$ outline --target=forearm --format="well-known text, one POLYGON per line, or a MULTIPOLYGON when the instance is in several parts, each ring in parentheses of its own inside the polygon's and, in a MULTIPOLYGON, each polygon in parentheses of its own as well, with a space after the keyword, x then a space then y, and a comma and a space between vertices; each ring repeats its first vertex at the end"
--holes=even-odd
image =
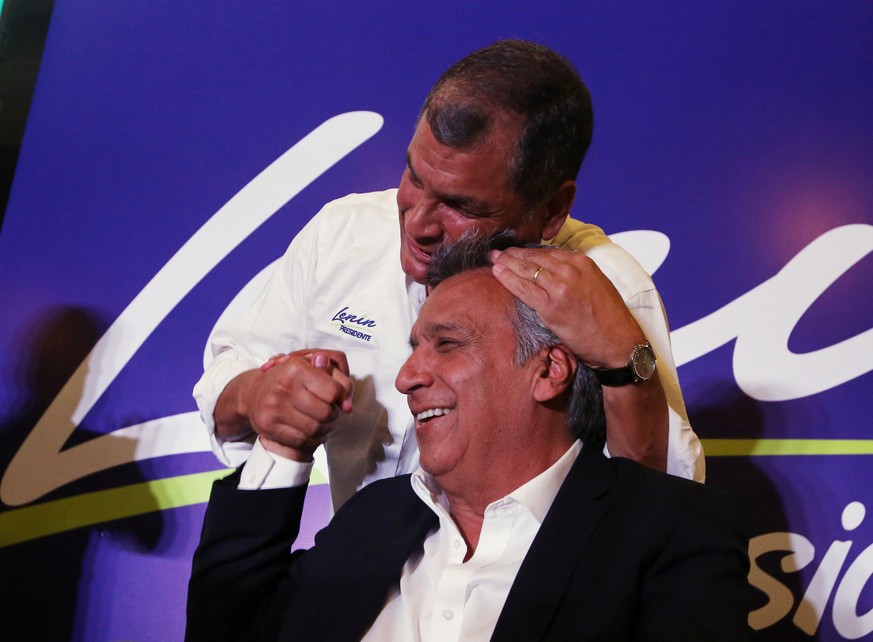
MULTIPOLYGON (((669 415, 667 398, 657 366, 652 376, 646 381, 617 386, 602 385, 602 390, 607 431, 607 447, 610 455, 629 458, 661 472, 667 472, 669 432, 669 415)), ((624 326, 624 334, 601 346, 601 356, 607 369, 626 366, 630 351, 629 346, 641 345, 647 342, 647 338, 628 310, 623 309, 611 325, 615 331, 624 326)))
POLYGON ((665 394, 657 373, 646 382, 618 387, 602 387, 607 430, 607 447, 610 455, 630 458, 656 470, 667 471, 667 453, 669 429, 668 410, 665 394))
POLYGON ((218 398, 213 414, 216 435, 226 441, 234 441, 242 438, 251 433, 253 429, 246 402, 246 396, 250 388, 263 373, 258 369, 252 369, 237 376, 228 383, 218 398))
POLYGON ((205 517, 201 540, 195 553, 188 595, 186 640, 232 640, 242 636, 243 632, 256 627, 260 633, 272 631, 274 637, 281 622, 282 606, 286 605, 289 588, 286 578, 291 559, 289 551, 298 533, 306 487, 277 490, 245 491, 237 489, 239 472, 215 483, 205 517))

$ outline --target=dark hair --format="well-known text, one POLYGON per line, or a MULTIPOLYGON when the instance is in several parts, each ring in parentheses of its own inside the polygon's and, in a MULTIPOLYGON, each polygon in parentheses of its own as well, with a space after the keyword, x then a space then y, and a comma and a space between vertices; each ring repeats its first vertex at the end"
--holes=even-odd
MULTIPOLYGON (((475 269, 490 268, 489 250, 518 246, 512 231, 500 231, 486 235, 476 232, 466 234, 454 242, 441 245, 431 258, 428 274, 428 286, 433 289, 452 276, 475 269)), ((601 386, 595 373, 577 358, 577 368, 567 410, 568 427, 575 436, 582 439, 585 444, 601 449, 605 443, 606 428, 601 386)), ((544 348, 562 343, 532 309, 516 297, 514 314, 509 314, 508 319, 515 332, 516 340, 515 365, 522 365, 544 348)))
POLYGON ((565 180, 575 180, 592 138, 593 116, 590 94, 570 61, 547 47, 523 40, 502 40, 469 55, 454 64, 440 77, 427 96, 419 116, 426 119, 437 141, 450 147, 467 148, 478 143, 497 126, 506 126, 505 115, 514 114, 522 117, 514 157, 508 160, 507 172, 514 190, 530 210, 539 204, 565 180))

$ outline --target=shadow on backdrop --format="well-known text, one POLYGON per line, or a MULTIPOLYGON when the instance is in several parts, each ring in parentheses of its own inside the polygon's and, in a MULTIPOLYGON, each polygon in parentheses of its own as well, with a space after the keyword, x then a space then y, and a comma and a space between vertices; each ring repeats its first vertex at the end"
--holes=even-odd
MULTIPOLYGON (((734 496, 742 508, 750 538, 769 532, 788 532, 796 529, 791 527, 783 499, 777 486, 764 469, 756 465, 754 457, 707 457, 707 484, 726 490, 734 496)), ((726 438, 761 439, 767 436, 764 417, 759 402, 745 395, 732 382, 712 385, 695 397, 708 400, 705 405, 689 406, 688 413, 695 431, 701 439, 726 438)), ((790 613, 777 622, 760 630, 759 634, 762 641, 817 640, 819 635, 807 636, 792 623, 792 616, 804 591, 798 573, 784 573, 779 565, 785 553, 773 552, 758 556, 757 563, 763 572, 778 579, 794 596, 793 601, 769 605, 775 611, 784 611, 790 613)), ((770 598, 762 591, 754 589, 755 597, 750 609, 757 610, 768 604, 770 598)))
MULTIPOLYGON (((140 551, 150 551, 158 545, 163 530, 162 513, 153 511, 142 517, 70 530, 0 548, 0 567, 2 574, 0 589, 0 633, 5 640, 39 640, 44 641, 86 639, 89 632, 77 630, 77 614, 87 606, 79 603, 79 594, 88 595, 79 585, 91 581, 83 565, 92 535, 113 537, 125 547, 140 551)), ((5 409, 0 420, 0 471, 5 472, 23 441, 106 329, 106 325, 92 311, 74 307, 62 307, 45 312, 37 322, 30 325, 16 345, 20 346, 11 380, 2 382, 8 391, 14 391, 12 407, 5 409)), ((59 499, 105 488, 142 482, 143 476, 134 463, 92 475, 57 489, 39 501, 59 499)), ((80 443, 103 433, 80 425, 70 440, 80 443)), ((66 517, 60 511, 45 518, 48 531, 61 530, 66 517)), ((81 391, 77 390, 67 407, 75 408, 81 391)), ((2 505, 3 513, 17 508, 2 505)), ((129 441, 128 447, 133 451, 135 443, 129 441)))

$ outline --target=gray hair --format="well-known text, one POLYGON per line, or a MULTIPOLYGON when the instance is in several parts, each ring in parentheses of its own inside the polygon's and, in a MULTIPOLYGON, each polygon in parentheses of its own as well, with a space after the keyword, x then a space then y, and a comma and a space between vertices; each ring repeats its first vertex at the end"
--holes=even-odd
POLYGON ((507 162, 508 178, 516 193, 531 212, 565 180, 575 180, 591 142, 593 130, 593 113, 590 94, 572 63, 548 47, 524 40, 502 40, 470 54, 454 64, 440 77, 427 96, 417 120, 425 118, 438 142, 450 147, 467 149, 481 143, 496 127, 505 126, 505 115, 521 116, 514 155, 507 162))
MULTIPOLYGON (((487 253, 493 249, 501 250, 518 245, 511 230, 486 235, 476 232, 466 234, 453 243, 445 243, 432 255, 428 275, 428 285, 432 290, 448 278, 464 272, 492 267, 487 253)), ((602 448, 606 438, 606 427, 601 386, 595 373, 577 358, 577 368, 567 409, 568 426, 572 433, 586 444, 596 448, 602 448)), ((563 344, 558 338, 542 321, 535 311, 518 298, 514 298, 515 308, 506 316, 516 335, 515 366, 521 366, 545 348, 563 344)))

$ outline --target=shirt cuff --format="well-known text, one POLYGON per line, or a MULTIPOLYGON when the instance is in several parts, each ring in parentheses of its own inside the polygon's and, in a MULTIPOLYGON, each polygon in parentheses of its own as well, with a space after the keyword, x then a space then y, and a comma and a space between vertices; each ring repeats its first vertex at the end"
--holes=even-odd
POLYGON ((237 488, 241 490, 262 490, 303 486, 308 483, 314 462, 300 462, 274 454, 266 450, 258 439, 254 444, 249 458, 243 467, 242 474, 237 488))

